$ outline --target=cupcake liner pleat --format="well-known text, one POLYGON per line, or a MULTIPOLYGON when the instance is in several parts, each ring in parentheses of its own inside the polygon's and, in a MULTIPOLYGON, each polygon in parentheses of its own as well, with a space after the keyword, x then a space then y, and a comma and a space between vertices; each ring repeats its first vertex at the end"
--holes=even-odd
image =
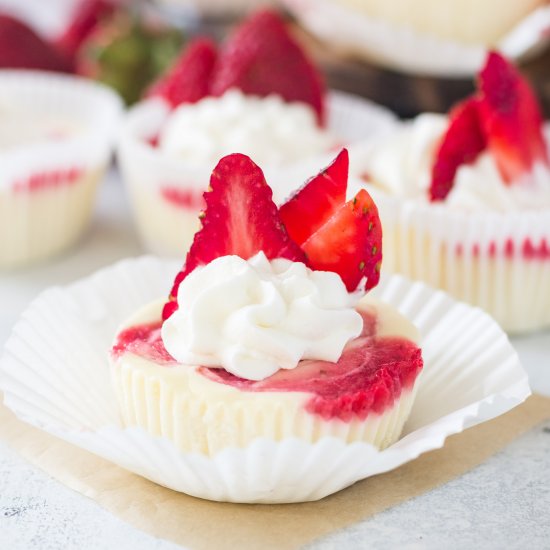
POLYGON ((524 333, 550 326, 550 209, 506 213, 492 212, 469 212, 452 209, 443 205, 421 204, 414 200, 391 197, 379 191, 372 191, 380 211, 384 233, 384 267, 387 272, 396 272, 449 292, 455 298, 480 307, 492 315, 508 333, 524 333))

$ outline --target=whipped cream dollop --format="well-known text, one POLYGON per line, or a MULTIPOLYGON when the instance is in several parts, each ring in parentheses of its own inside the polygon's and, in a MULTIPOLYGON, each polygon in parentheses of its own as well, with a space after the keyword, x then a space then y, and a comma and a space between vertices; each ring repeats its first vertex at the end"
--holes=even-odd
MULTIPOLYGON (((447 128, 448 120, 446 116, 428 113, 420 115, 410 122, 406 123, 399 130, 368 148, 360 167, 367 172, 370 180, 376 185, 393 195, 428 202, 431 173, 437 146, 447 128)), ((454 208, 473 211, 490 209, 498 211, 505 211, 548 208, 550 204, 550 169, 541 163, 536 163, 529 173, 525 174, 521 180, 509 184, 504 181, 490 152, 486 150, 481 153, 473 163, 460 166, 456 174, 453 187, 444 202, 454 208)), ((550 144, 550 136, 547 131, 546 138, 550 144)))
POLYGON ((281 369, 294 369, 302 359, 315 359, 336 362, 340 357, 346 343, 360 334, 363 326, 362 316, 354 309, 360 297, 359 293, 349 294, 339 275, 331 272, 313 271, 301 263, 283 259, 270 260, 261 252, 247 261, 237 256, 223 256, 204 266, 196 268, 180 285, 177 297, 179 308, 162 326, 162 340, 167 351, 180 363, 222 368, 239 377, 254 380, 263 380, 281 369))
POLYGON ((335 145, 335 140, 329 133, 318 126, 314 111, 309 105, 299 102, 287 103, 278 96, 259 97, 244 95, 240 90, 232 89, 220 97, 207 97, 194 104, 183 104, 172 113, 161 132, 159 142, 160 149, 168 155, 186 160, 192 164, 216 163, 223 156, 236 152, 245 153, 261 165, 281 165, 325 152, 335 145))

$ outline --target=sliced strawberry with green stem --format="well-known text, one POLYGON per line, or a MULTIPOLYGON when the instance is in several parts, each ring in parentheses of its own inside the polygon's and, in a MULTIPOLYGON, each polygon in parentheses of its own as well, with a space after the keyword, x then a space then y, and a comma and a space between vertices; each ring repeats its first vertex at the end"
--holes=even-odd
POLYGON ((227 40, 221 50, 212 81, 211 90, 212 95, 221 95, 230 88, 236 87, 246 94, 264 96, 271 94, 278 94, 287 102, 300 101, 309 104, 317 114, 319 123, 324 123, 324 100, 325 90, 322 77, 301 47, 289 33, 282 18, 275 12, 270 10, 261 10, 250 17, 236 29, 232 36, 227 40))
POLYGON ((510 62, 496 52, 490 52, 486 63, 479 76, 479 84, 481 95, 479 110, 481 122, 485 131, 489 147, 504 180, 509 183, 518 180, 524 173, 529 171, 536 161, 550 165, 548 150, 542 131, 543 118, 535 95, 528 82, 510 62))
POLYGON ((146 95, 163 97, 174 108, 183 103, 194 103, 209 95, 210 82, 217 56, 217 47, 209 38, 197 38, 189 44, 167 73, 149 89, 146 95))
POLYGON ((305 254, 289 236, 280 218, 278 210, 272 198, 272 191, 266 182, 262 170, 248 157, 241 154, 232 154, 221 159, 211 175, 210 188, 204 195, 206 207, 201 217, 202 227, 196 234, 192 245, 188 253, 183 270, 177 275, 167 303, 163 312, 163 319, 168 318, 177 308, 176 298, 179 286, 186 276, 199 266, 204 265, 219 257, 227 255, 237 255, 246 260, 263 250, 268 259, 283 258, 306 263, 305 254))
POLYGON ((347 149, 343 149, 328 167, 309 180, 284 204, 280 208, 281 218, 291 238, 300 245, 316 231, 345 203, 349 164, 349 157, 347 149))
POLYGON ((449 115, 449 125, 439 144, 435 156, 435 161, 432 168, 430 191, 430 200, 435 201, 444 200, 452 188, 457 170, 461 165, 472 163, 486 147, 486 140, 479 118, 479 100, 475 98, 470 98, 454 106, 449 115))

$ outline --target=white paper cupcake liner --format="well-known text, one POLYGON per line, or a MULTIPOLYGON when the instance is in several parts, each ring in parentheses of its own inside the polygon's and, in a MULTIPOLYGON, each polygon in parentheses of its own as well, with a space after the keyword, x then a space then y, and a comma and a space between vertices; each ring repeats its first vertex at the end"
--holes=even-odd
POLYGON ((115 333, 120 323, 141 306, 165 294, 180 264, 144 257, 118 263, 65 288, 53 288, 40 295, 23 314, 7 343, 0 365, 0 386, 4 393, 6 405, 21 419, 169 488, 207 499, 238 502, 296 502, 320 499, 361 479, 393 469, 427 451, 441 447, 448 436, 505 412, 522 402, 530 393, 526 376, 511 345, 498 325, 482 311, 454 301, 446 294, 395 275, 387 279, 375 290, 376 296, 396 307, 420 329, 425 365, 415 403, 401 439, 382 452, 365 443, 346 444, 330 436, 312 445, 293 438, 280 441, 258 438, 245 448, 228 448, 210 458, 201 454, 181 453, 169 439, 151 436, 139 428, 123 428, 109 374, 108 353, 115 333))
MULTIPOLYGON (((146 141, 157 134, 170 113, 165 101, 147 100, 130 110, 123 125, 119 141, 117 154, 123 179, 132 202, 134 218, 141 240, 147 249, 163 256, 183 257, 199 225, 197 216, 202 206, 202 194, 208 185, 213 164, 196 168, 180 158, 170 158, 146 141), (175 205, 168 199, 166 194, 174 191, 183 199, 183 205, 175 205)), ((366 100, 347 94, 334 92, 329 95, 328 110, 328 130, 343 144, 349 144, 391 131, 397 121, 389 111, 366 100)), ((262 165, 268 183, 273 187, 275 201, 281 202, 307 179, 317 173, 332 160, 334 155, 331 151, 275 170, 262 165)))
POLYGON ((79 78, 32 71, 2 70, 0 74, 0 110, 18 109, 41 113, 48 117, 58 116, 68 120, 77 127, 74 136, 61 140, 42 141, 0 151, 0 268, 16 267, 46 258, 65 249, 77 240, 88 225, 96 188, 110 159, 116 128, 122 109, 122 103, 116 94, 104 86, 79 78))
MULTIPOLYGON (((283 2, 288 8, 311 33, 345 51, 371 59, 383 65, 409 73, 416 73, 450 77, 464 77, 474 75, 481 67, 487 53, 487 47, 457 43, 423 34, 410 28, 402 27, 380 19, 376 19, 332 0, 284 0, 283 2)), ((496 48, 512 59, 518 60, 541 48, 548 40, 548 28, 550 28, 550 6, 543 6, 534 11, 517 25, 499 41, 496 48)))
POLYGON ((550 208, 539 211, 505 213, 493 212, 465 212, 444 205, 420 204, 414 200, 391 197, 372 191, 381 214, 384 234, 384 267, 387 272, 396 272, 444 290, 458 299, 480 307, 492 315, 507 332, 522 333, 550 327, 550 208))

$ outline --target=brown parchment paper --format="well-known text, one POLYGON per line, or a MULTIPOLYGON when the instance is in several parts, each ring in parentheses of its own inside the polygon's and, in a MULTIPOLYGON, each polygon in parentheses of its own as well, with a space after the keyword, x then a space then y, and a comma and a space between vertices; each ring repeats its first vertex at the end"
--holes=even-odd
POLYGON ((522 434, 550 417, 550 399, 533 395, 523 404, 503 416, 449 438, 442 449, 430 452, 392 472, 370 478, 318 502, 282 505, 247 505, 209 502, 166 489, 19 421, 6 407, 0 405, 0 439, 15 449, 25 458, 67 486, 93 499, 110 512, 138 528, 154 535, 194 549, 205 550, 227 547, 243 549, 288 549, 297 548, 317 538, 367 518, 378 512, 437 487, 473 468, 522 434))

